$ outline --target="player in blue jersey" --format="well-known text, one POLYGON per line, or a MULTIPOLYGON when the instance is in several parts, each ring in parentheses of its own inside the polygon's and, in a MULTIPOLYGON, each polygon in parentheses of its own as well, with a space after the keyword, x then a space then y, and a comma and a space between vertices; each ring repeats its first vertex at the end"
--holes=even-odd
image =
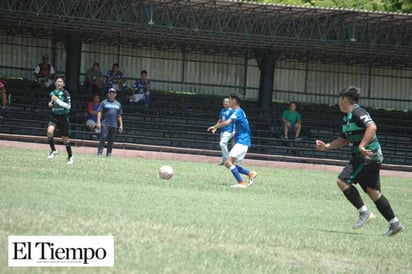
POLYGON ((225 163, 225 166, 229 169, 236 180, 237 184, 230 186, 236 188, 246 188, 253 185, 255 183, 255 179, 258 175, 256 171, 251 171, 239 165, 241 161, 245 158, 247 151, 251 144, 250 130, 249 123, 243 110, 240 106, 241 99, 238 95, 233 93, 229 97, 230 106, 233 111, 232 115, 228 119, 208 128, 208 131, 214 133, 218 128, 222 128, 227 126, 233 122, 236 130, 235 136, 235 144, 231 150, 228 158, 225 163), (249 180, 250 181, 246 184, 241 175, 242 174, 247 175, 249 180))
POLYGON ((122 109, 121 104, 115 99, 117 94, 116 89, 110 88, 108 92, 107 99, 103 100, 100 104, 98 109, 97 120, 97 128, 101 130, 100 140, 97 154, 98 158, 102 156, 103 150, 106 140, 107 140, 107 151, 106 156, 111 158, 113 144, 115 140, 116 133, 117 127, 120 134, 123 130, 122 109))
MULTIPOLYGON (((230 125, 220 128, 220 140, 219 145, 221 149, 222 153, 222 161, 219 165, 224 165, 229 155, 228 144, 230 140, 233 136, 234 134, 234 130, 233 123, 228 124, 230 125)), ((233 110, 229 107, 230 101, 229 103, 229 98, 224 98, 223 103, 223 107, 220 112, 219 116, 219 120, 216 123, 216 125, 220 123, 221 122, 228 120, 233 113, 233 110)))

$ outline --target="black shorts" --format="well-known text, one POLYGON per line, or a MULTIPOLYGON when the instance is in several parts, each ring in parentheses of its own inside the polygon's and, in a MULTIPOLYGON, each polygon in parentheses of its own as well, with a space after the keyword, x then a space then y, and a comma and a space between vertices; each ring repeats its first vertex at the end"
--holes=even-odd
POLYGON ((69 116, 67 115, 58 115, 52 114, 50 120, 48 124, 48 126, 52 126, 59 130, 60 131, 60 135, 64 137, 69 137, 70 133, 70 123, 69 116))
POLYGON ((344 181, 348 184, 354 184, 359 183, 362 188, 366 193, 368 187, 380 191, 381 188, 380 183, 380 164, 375 161, 351 159, 350 161, 344 168, 337 178, 344 181))

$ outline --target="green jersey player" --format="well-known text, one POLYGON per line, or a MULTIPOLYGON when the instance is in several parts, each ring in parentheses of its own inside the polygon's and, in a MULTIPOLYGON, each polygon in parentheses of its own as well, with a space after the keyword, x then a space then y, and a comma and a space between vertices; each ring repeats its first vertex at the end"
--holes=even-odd
POLYGON ((346 114, 343 119, 342 131, 342 135, 330 143, 325 143, 320 140, 316 140, 316 148, 323 151, 332 149, 336 149, 348 144, 351 148, 352 158, 339 175, 337 183, 345 196, 357 209, 359 213, 359 218, 353 225, 354 229, 359 228, 375 217, 369 210, 364 203, 357 189, 354 185, 358 183, 361 187, 375 204, 378 210, 389 223, 389 230, 382 235, 389 237, 401 232, 405 229, 394 213, 389 202, 381 192, 380 179, 380 166, 383 160, 383 156, 380 144, 376 135, 377 127, 368 112, 357 104, 360 97, 360 89, 352 86, 345 89, 340 92, 339 106, 341 111, 346 114))
POLYGON ((71 107, 71 103, 70 94, 64 88, 65 84, 63 78, 57 78, 55 84, 55 89, 49 93, 51 99, 47 106, 52 109, 52 111, 47 131, 48 142, 50 146, 51 150, 49 154, 48 159, 53 159, 57 154, 56 150, 53 136, 56 128, 60 129, 60 133, 64 144, 65 144, 68 155, 67 162, 69 164, 73 164, 73 159, 71 145, 69 140, 70 130, 70 126, 69 115, 71 107))

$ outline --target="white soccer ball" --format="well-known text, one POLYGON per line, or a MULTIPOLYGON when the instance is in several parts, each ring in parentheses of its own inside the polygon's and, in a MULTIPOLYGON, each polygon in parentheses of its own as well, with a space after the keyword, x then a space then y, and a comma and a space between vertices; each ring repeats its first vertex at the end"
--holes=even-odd
POLYGON ((167 180, 173 177, 174 174, 173 169, 171 166, 165 165, 163 166, 161 166, 159 170, 159 175, 161 179, 163 179, 167 180))

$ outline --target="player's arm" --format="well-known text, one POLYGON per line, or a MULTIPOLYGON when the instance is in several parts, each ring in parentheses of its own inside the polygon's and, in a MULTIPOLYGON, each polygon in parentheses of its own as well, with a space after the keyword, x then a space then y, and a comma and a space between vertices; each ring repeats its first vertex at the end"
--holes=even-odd
POLYGON ((344 146, 348 143, 348 139, 347 138, 339 137, 329 143, 326 143, 320 140, 316 140, 316 149, 320 150, 321 151, 331 150, 340 148, 344 146))
POLYGON ((221 128, 227 126, 231 123, 233 122, 231 121, 233 120, 229 119, 225 121, 222 121, 218 123, 213 126, 209 127, 208 130, 209 131, 213 133, 215 133, 218 128, 221 128))
POLYGON ((365 158, 370 159, 371 156, 372 158, 373 152, 370 150, 368 150, 364 147, 368 145, 371 139, 372 139, 376 132, 377 128, 376 124, 373 122, 367 125, 364 135, 358 147, 359 151, 365 158))
POLYGON ((59 99, 57 96, 52 96, 52 101, 59 105, 59 106, 64 108, 68 110, 72 109, 71 108, 71 100, 70 95, 66 90, 64 93, 65 100, 64 101, 59 99))
POLYGON ((377 126, 376 125, 369 114, 369 113, 362 109, 358 109, 354 114, 354 119, 356 119, 357 126, 361 126, 365 127, 365 132, 363 137, 358 147, 359 151, 365 158, 369 159, 373 155, 372 151, 365 148, 373 138, 377 130, 377 126))

